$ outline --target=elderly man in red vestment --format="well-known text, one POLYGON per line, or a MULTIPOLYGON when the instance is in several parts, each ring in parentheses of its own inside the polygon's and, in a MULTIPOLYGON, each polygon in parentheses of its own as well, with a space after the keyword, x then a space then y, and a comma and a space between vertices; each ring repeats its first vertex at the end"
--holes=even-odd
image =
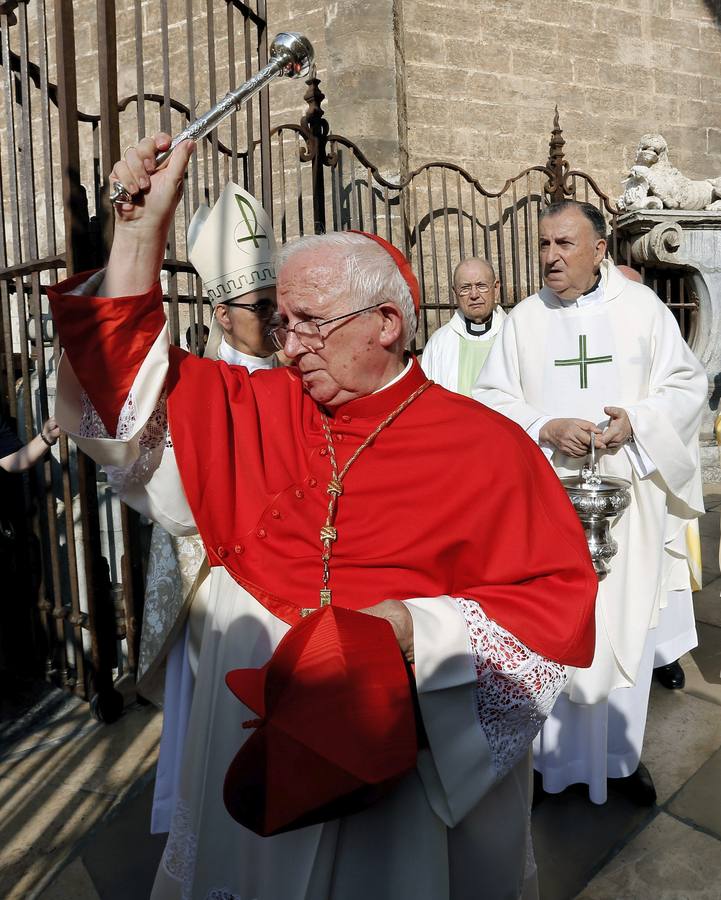
MULTIPOLYGON (((104 275, 75 277, 49 292, 64 351, 56 412, 61 425, 108 470, 126 501, 176 533, 199 532, 207 549, 212 580, 184 758, 181 792, 152 897, 309 900, 512 898, 534 896, 535 875, 529 846, 529 746, 564 682, 564 665, 588 666, 593 652, 596 581, 580 524, 543 455, 514 423, 473 401, 432 384, 407 350, 417 325, 418 285, 400 251, 365 234, 333 234, 304 238, 282 251, 277 273, 279 326, 274 335, 293 365, 255 374, 170 347, 157 276, 192 145, 180 145, 165 168, 155 171, 154 155, 170 141, 162 134, 129 150, 111 174, 143 202, 118 209, 113 249, 104 275), (223 804, 223 778, 261 710, 242 705, 223 682, 229 670, 264 666, 292 628, 325 604, 385 619, 412 670, 421 734, 416 762, 374 805, 266 838, 236 823, 223 804)), ((331 737, 336 710, 314 708, 331 737)), ((287 784, 304 781, 306 770, 283 771, 287 784)), ((333 737, 325 748, 332 778, 333 737)))

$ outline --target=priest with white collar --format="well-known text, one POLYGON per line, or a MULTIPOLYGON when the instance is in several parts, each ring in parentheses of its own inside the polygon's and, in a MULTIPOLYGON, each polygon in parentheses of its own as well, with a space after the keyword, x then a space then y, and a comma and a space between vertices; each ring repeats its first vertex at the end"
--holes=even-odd
POLYGON ((591 669, 571 670, 569 681, 535 743, 535 766, 546 790, 555 793, 574 783, 587 783, 592 802, 605 803, 608 778, 640 804, 653 804, 656 795, 650 776, 640 762, 655 647, 655 630, 667 590, 664 546, 675 537, 667 533, 667 521, 681 529, 703 512, 697 433, 707 393, 706 373, 683 339, 672 313, 649 288, 626 279, 606 256, 606 225, 603 215, 591 204, 565 201, 546 208, 540 219, 540 253, 545 287, 513 308, 473 390, 474 397, 517 422, 539 445, 560 477, 577 474, 587 460, 592 435, 600 451, 600 474, 621 477, 631 482, 631 506, 611 527, 619 548, 597 596, 595 657, 591 669))
POLYGON ((506 313, 499 305, 499 281, 490 262, 482 258, 470 257, 461 261, 454 270, 452 289, 458 308, 450 321, 435 332, 425 346, 420 364, 427 376, 447 389, 470 397, 474 384, 506 317, 506 313))

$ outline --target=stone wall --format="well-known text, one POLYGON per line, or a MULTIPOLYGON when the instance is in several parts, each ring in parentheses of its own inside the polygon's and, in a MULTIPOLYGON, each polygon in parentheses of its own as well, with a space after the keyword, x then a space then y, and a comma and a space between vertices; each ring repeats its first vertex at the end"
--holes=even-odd
MULTIPOLYGON (((545 161, 554 106, 558 103, 569 162, 594 176, 602 189, 615 198, 641 133, 659 130, 668 138, 672 161, 691 177, 721 175, 721 4, 716 0, 558 0, 543 5, 531 0, 335 0, 268 0, 268 34, 288 28, 306 33, 314 43, 331 129, 355 141, 382 173, 395 176, 434 158, 458 162, 489 188, 497 188, 520 168, 545 161)), ((195 42, 194 102, 199 113, 211 102, 211 68, 217 97, 228 89, 227 3, 215 0, 213 24, 214 67, 208 67, 210 38, 205 0, 167 0, 165 21, 155 0, 118 5, 119 96, 137 91, 135 9, 139 11, 143 48, 144 90, 162 93, 166 33, 171 96, 189 103, 188 45, 190 21, 195 42)), ((73 4, 78 58, 78 102, 80 109, 96 114, 99 109, 96 0, 78 0, 73 4)), ((303 111, 304 84, 286 80, 271 86, 271 123, 297 122, 303 111)), ((52 3, 48 3, 48 39, 45 48, 37 38, 37 1, 29 0, 30 59, 48 56, 51 80, 56 80, 52 3)), ((80 126, 85 183, 92 182, 92 134, 88 125, 80 126)), ((139 130, 134 105, 122 117, 122 147, 134 141, 139 130)), ((236 84, 244 77, 241 19, 236 11, 236 84)), ((160 126, 158 114, 150 111, 143 130, 148 133, 160 126)), ((36 194, 43 199, 41 167, 36 167, 36 194)), ((242 115, 237 135, 243 149, 245 129, 242 115)), ((170 130, 178 130, 184 122, 175 115, 170 130)), ((17 28, 11 29, 11 43, 17 43, 17 28)), ((213 167, 204 161, 204 177, 213 167)), ((229 140, 229 125, 220 134, 229 140)), ((37 122, 39 105, 32 107, 37 122)))
POLYGON ((711 3, 700 0, 560 0, 550 3, 521 0, 403 0, 404 46, 408 107, 408 141, 411 167, 433 157, 452 158, 468 168, 490 187, 497 187, 520 167, 544 160, 554 105, 558 103, 569 161, 597 178, 603 190, 616 197, 621 176, 632 161, 638 137, 644 132, 661 131, 669 142, 672 160, 690 177, 703 177, 721 174, 721 31, 711 3))
MULTIPOLYGON (((660 130, 669 142, 673 162, 693 178, 721 174, 721 5, 715 0, 559 0, 541 5, 535 0, 337 0, 268 0, 269 36, 285 28, 305 32, 314 43, 332 129, 351 138, 387 173, 397 172, 435 158, 451 159, 467 168, 487 186, 496 187, 521 168, 545 160, 554 105, 558 103, 569 161, 595 176, 604 190, 615 196, 641 133, 660 130)), ((196 47, 195 98, 199 110, 210 102, 206 0, 168 0, 166 18, 172 94, 188 102, 187 11, 191 10, 196 47)), ((74 5, 78 59, 78 97, 80 109, 98 111, 96 0, 78 0, 74 5)), ((163 20, 155 0, 141 0, 145 89, 163 92, 163 20)), ((118 4, 119 95, 136 91, 136 37, 133 4, 118 4)), ((288 82, 272 87, 272 122, 297 121, 302 109, 302 84, 288 82)), ((220 2, 214 16, 217 96, 227 89, 226 3, 220 2)), ((48 4, 50 32, 47 48, 52 74, 54 67, 52 4, 48 4)), ((29 57, 37 59, 43 48, 33 39, 29 57)), ((30 2, 27 9, 32 26, 36 3, 30 2)), ((238 33, 236 54, 242 58, 242 35, 238 33)))

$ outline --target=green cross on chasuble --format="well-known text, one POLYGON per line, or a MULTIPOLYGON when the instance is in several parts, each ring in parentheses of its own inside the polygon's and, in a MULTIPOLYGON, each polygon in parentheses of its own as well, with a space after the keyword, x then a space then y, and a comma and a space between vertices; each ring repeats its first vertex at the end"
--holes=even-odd
POLYGON ((580 389, 586 389, 588 386, 588 366, 594 364, 611 363, 613 358, 612 355, 608 355, 592 357, 587 356, 587 336, 583 334, 579 336, 579 348, 578 357, 571 359, 558 359, 554 361, 554 366, 579 366, 580 384, 580 389))

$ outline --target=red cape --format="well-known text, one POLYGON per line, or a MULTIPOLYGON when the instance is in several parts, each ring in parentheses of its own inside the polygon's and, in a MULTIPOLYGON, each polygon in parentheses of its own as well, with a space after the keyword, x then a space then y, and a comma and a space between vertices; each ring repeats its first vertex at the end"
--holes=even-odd
MULTIPOLYGON (((487 615, 535 651, 566 665, 589 666, 593 656, 596 579, 580 523, 559 481, 541 452, 516 424, 478 403, 434 385, 413 402, 363 453, 349 471, 339 503, 331 575, 334 604, 356 610, 384 600, 449 595, 478 601, 487 615)), ((298 621, 300 608, 317 606, 322 571, 319 532, 325 521, 331 472, 318 411, 293 368, 254 373, 171 348, 167 387, 170 428, 182 481, 211 565, 221 565, 275 615, 291 623, 298 621)), ((113 299, 62 296, 69 283, 49 290, 55 321, 74 370, 112 434, 128 387, 128 332, 118 324, 124 315, 136 325, 130 341, 134 361, 143 359, 137 348, 141 334, 148 350, 159 331, 160 288, 140 297, 113 299), (98 352, 98 332, 91 319, 113 323, 102 332, 104 383, 90 373, 98 352), (112 380, 115 359, 124 359, 123 377, 112 380), (85 326, 75 324, 81 305, 85 326)), ((409 373, 390 388, 339 407, 330 421, 340 468, 374 428, 426 379, 416 362, 409 373)))

